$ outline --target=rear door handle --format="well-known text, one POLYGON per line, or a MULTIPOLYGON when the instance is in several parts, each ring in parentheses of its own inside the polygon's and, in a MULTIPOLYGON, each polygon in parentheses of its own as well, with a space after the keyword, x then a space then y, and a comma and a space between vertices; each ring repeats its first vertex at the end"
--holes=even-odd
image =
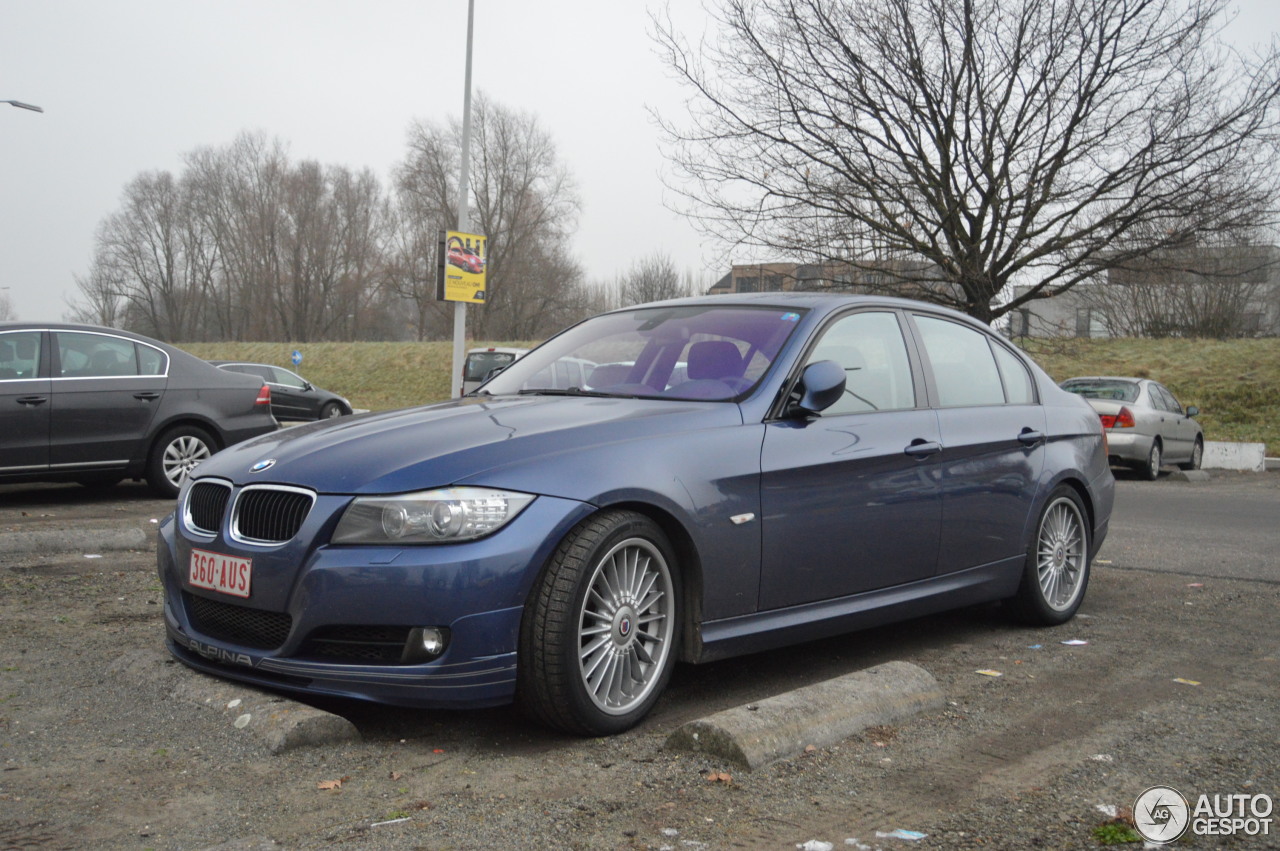
POLYGON ((921 458, 936 454, 942 451, 942 446, 939 442, 933 441, 926 441, 922 439, 916 439, 904 449, 904 453, 917 458, 921 458))
POLYGON ((1033 430, 1029 428, 1024 428, 1017 438, 1019 442, 1027 446, 1033 446, 1038 444, 1044 440, 1044 435, 1042 432, 1033 430))
POLYGON ((24 397, 18 397, 16 400, 18 404, 29 406, 36 406, 44 403, 48 401, 48 396, 26 396, 24 397))
POLYGON ((151 391, 144 391, 133 394, 134 398, 143 401, 150 401, 159 398, 161 394, 159 392, 151 391))

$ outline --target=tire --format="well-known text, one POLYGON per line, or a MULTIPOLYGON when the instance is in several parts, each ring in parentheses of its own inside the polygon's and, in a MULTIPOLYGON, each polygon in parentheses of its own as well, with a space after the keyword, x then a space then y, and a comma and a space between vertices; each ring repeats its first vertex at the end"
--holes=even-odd
POLYGON ((322 407, 319 414, 319 419, 327 419, 336 418, 345 414, 342 406, 335 402, 329 402, 322 407))
POLYGON ((1159 475, 1162 462, 1162 452, 1159 440, 1154 440, 1146 462, 1146 463, 1139 468, 1139 472, 1147 481, 1155 481, 1159 475))
POLYGON ((670 678, 679 634, 680 602, 673 550, 663 531, 650 519, 636 512, 611 510, 594 515, 575 527, 558 547, 526 603, 519 642, 517 700, 526 713, 547 726, 576 735, 597 736, 617 734, 639 723, 654 706, 670 678))
POLYGON ((1204 447, 1202 437, 1197 437, 1193 446, 1192 454, 1189 461, 1178 465, 1180 469, 1186 471, 1199 470, 1202 464, 1204 447))
POLYGON ((218 448, 212 437, 204 430, 195 426, 177 426, 163 433, 152 447, 147 464, 146 480, 151 490, 158 496, 171 499, 176 497, 182 484, 195 466, 212 455, 218 448))
POLYGON ((1023 578, 1016 596, 1007 602, 1012 614, 1021 622, 1039 625, 1055 625, 1063 623, 1073 618, 1084 597, 1090 574, 1089 551, 1089 533, 1084 506, 1076 491, 1064 484, 1053 491, 1039 517, 1029 541, 1023 578))

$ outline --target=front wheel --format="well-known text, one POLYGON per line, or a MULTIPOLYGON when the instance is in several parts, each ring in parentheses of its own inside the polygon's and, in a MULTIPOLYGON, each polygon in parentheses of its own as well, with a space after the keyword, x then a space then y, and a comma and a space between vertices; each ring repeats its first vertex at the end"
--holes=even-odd
POLYGON ((525 608, 519 646, 517 697, 524 710, 546 725, 577 735, 595 736, 616 734, 634 726, 649 713, 669 680, 674 663, 680 611, 673 549, 660 527, 646 516, 630 511, 605 511, 578 524, 558 547, 525 608))
POLYGON ((1022 622, 1040 625, 1054 625, 1066 622, 1074 616, 1084 597, 1090 573, 1089 552, 1089 534, 1082 502, 1076 491, 1065 485, 1054 490, 1041 513, 1028 546, 1023 578, 1016 596, 1007 602, 1011 611, 1022 622))
POLYGON ((1197 437, 1194 443, 1192 453, 1188 462, 1179 465, 1180 469, 1187 471, 1199 470, 1202 464, 1204 447, 1202 438, 1197 437))
POLYGON ((204 430, 195 426, 178 426, 165 432, 153 445, 148 461, 146 478, 151 491, 163 498, 176 498, 181 486, 194 467, 217 451, 213 438, 204 430))
POLYGON ((345 414, 342 408, 337 402, 329 402, 322 407, 319 414, 319 419, 327 419, 336 418, 345 414))

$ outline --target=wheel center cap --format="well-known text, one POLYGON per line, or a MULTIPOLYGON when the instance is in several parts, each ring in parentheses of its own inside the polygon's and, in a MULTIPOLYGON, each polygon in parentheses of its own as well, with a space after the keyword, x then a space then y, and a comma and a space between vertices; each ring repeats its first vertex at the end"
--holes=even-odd
POLYGON ((622 606, 615 615, 613 626, 613 634, 615 642, 620 645, 624 645, 630 641, 634 632, 636 614, 634 609, 629 606, 622 606))

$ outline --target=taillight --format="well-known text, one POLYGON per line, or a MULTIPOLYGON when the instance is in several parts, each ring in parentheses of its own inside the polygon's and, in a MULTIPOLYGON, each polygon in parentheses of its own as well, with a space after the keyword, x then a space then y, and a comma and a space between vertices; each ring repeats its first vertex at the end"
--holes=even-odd
POLYGON ((260 389, 257 397, 255 401, 255 405, 270 405, 271 401, 271 393, 269 385, 263 384, 260 389))
POLYGON ((1118 414, 1114 415, 1099 415, 1105 429, 1117 428, 1131 428, 1136 426, 1136 421, 1131 411, 1126 407, 1122 407, 1118 414))

